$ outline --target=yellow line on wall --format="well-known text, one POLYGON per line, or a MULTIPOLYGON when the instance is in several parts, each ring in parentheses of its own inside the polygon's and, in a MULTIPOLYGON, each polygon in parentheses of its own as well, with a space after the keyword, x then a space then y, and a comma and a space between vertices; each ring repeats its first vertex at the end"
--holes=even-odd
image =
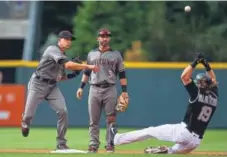
POLYGON ((13 67, 11 68, 18 67, 29 67, 33 68, 38 66, 38 62, 36 61, 31 61, 17 60, 1 60, 0 63, 0 67, 13 67))
MULTIPOLYGON (((133 69, 180 69, 184 68, 191 63, 187 62, 125 62, 125 64, 126 68, 133 69)), ((23 67, 34 68, 38 66, 38 61, 33 61, 15 60, 1 60, 0 63, 0 67, 11 68, 19 67, 23 67)), ((217 69, 227 69, 227 62, 215 62, 211 63, 212 68, 217 69)), ((199 70, 200 69, 204 67, 201 65, 198 66, 199 70)))
MULTIPOLYGON (((185 68, 188 64, 189 66, 190 62, 125 62, 125 66, 128 68, 132 68, 145 69, 145 68, 152 69, 152 68, 157 69, 155 68, 160 69, 180 69, 185 68)), ((219 69, 227 69, 227 63, 221 62, 216 62, 214 63, 215 62, 211 63, 212 68, 219 69)), ((204 68, 200 63, 197 67, 200 69, 204 68)))

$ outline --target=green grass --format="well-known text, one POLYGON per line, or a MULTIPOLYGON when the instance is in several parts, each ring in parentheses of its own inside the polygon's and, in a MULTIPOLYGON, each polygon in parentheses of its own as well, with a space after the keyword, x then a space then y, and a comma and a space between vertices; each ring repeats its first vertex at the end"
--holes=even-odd
MULTIPOLYGON (((22 137, 21 133, 19 128, 0 128, 0 149, 55 149, 56 141, 56 128, 31 128, 30 136, 26 138, 22 137)), ((196 151, 227 151, 227 130, 208 130, 200 146, 196 151)), ((56 156, 60 157, 87 156, 101 157, 102 156, 119 157, 123 156, 124 157, 128 156, 132 157, 143 156, 147 156, 149 155, 133 154, 125 155, 119 154, 48 154, 14 153, 0 153, 0 157, 13 157, 11 156, 20 157, 51 157, 56 156)), ((70 128, 67 133, 68 145, 72 148, 87 150, 88 142, 89 140, 88 129, 82 129, 70 128)), ((155 145, 160 145, 165 144, 170 146, 174 143, 165 142, 152 139, 148 140, 127 145, 117 146, 116 149, 119 150, 142 150, 146 147, 152 145, 157 146, 155 145)), ((100 135, 100 140, 101 142, 100 149, 104 149, 105 141, 105 131, 106 130, 102 129, 100 135)), ((119 129, 119 132, 125 132, 133 129, 119 129)), ((176 155, 177 157, 181 157, 183 155, 176 155)), ((163 155, 159 155, 160 157, 163 155)))

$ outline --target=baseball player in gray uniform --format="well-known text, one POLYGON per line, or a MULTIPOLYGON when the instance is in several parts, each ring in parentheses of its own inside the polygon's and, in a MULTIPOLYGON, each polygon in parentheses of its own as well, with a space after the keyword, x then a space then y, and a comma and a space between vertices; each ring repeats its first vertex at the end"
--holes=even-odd
MULTIPOLYGON (((122 89, 122 94, 121 94, 124 98, 128 98, 127 87, 127 82, 123 60, 121 54, 117 51, 112 50, 109 45, 111 33, 108 29, 103 28, 99 30, 97 40, 99 44, 98 48, 90 51, 87 57, 87 64, 92 65, 98 65, 99 69, 99 72, 95 73, 89 70, 85 70, 81 81, 81 85, 77 92, 77 98, 82 99, 83 89, 89 78, 90 88, 88 101, 89 121, 90 121, 89 125, 89 129, 90 139, 88 151, 95 154, 98 150, 100 144, 99 137, 99 123, 102 111, 104 110, 106 118, 107 126, 107 130, 111 124, 115 123, 116 119, 116 109, 115 109, 117 102, 117 90, 116 85, 117 77, 119 74, 120 82, 122 89)), ((115 146, 111 145, 109 132, 106 130, 106 144, 105 148, 107 152, 114 152, 114 147, 115 146)))
POLYGON ((58 117, 57 128, 57 149, 66 149, 70 148, 66 145, 67 140, 65 139, 65 135, 67 131, 68 119, 68 113, 65 100, 57 85, 58 81, 72 78, 76 76, 76 73, 65 75, 64 69, 66 69, 78 72, 79 70, 86 69, 93 70, 94 72, 98 71, 98 67, 94 65, 81 64, 70 61, 66 56, 64 52, 66 49, 70 48, 71 44, 71 40, 75 39, 69 31, 60 31, 59 36, 58 42, 56 45, 52 45, 46 48, 43 54, 38 66, 36 70, 33 74, 28 84, 28 88, 27 97, 25 108, 23 115, 21 126, 22 135, 26 138, 29 134, 29 128, 31 121, 35 114, 37 107, 43 100, 47 100, 51 106, 52 109, 56 112, 58 117))

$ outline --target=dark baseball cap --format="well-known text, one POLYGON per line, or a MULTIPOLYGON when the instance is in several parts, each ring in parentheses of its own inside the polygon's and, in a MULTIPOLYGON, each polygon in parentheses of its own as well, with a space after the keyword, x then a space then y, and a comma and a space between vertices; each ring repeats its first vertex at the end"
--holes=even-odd
POLYGON ((104 35, 109 36, 111 37, 112 35, 110 31, 106 28, 101 28, 100 30, 99 28, 98 35, 99 36, 106 36, 104 35))
POLYGON ((58 34, 59 39, 60 38, 69 39, 73 40, 77 39, 72 35, 72 33, 66 30, 62 31, 58 34))

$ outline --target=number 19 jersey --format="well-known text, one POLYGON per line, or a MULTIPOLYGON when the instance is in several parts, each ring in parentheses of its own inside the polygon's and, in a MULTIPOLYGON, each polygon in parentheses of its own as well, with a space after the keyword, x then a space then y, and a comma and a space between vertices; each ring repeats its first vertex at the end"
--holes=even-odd
POLYGON ((214 87, 208 90, 204 90, 197 88, 197 87, 193 81, 191 83, 185 86, 190 96, 189 103, 189 104, 187 108, 186 113, 184 117, 183 122, 185 122, 189 130, 194 132, 200 136, 202 138, 209 123, 215 111, 218 104, 218 91, 217 86, 214 87))

